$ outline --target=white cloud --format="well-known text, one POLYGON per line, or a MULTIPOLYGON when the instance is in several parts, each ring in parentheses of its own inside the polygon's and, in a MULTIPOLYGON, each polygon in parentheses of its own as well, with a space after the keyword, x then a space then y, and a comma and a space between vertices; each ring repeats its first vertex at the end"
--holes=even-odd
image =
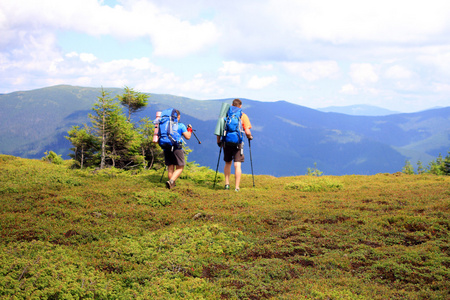
POLYGON ((272 0, 267 3, 266 13, 273 15, 269 24, 274 26, 274 22, 293 29, 292 31, 296 36, 310 40, 321 40, 336 43, 345 43, 353 41, 396 42, 422 42, 444 32, 449 26, 448 20, 450 12, 450 3, 445 0, 432 0, 425 2, 412 2, 408 0, 383 0, 375 1, 343 0, 339 1, 329 0, 304 1, 290 0, 272 0))
POLYGON ((352 64, 350 67, 350 75, 354 83, 361 85, 364 85, 377 82, 379 78, 375 71, 373 65, 366 63, 363 63, 359 64, 352 64))
POLYGON ((11 89, 11 86, 26 87, 32 87, 41 86, 45 81, 46 76, 41 75, 45 73, 52 77, 59 76, 57 65, 64 60, 62 55, 56 48, 56 41, 54 35, 44 32, 40 34, 39 39, 25 32, 20 32, 10 44, 4 39, 2 34, 3 30, 0 25, 0 61, 0 81, 4 90, 11 89))
POLYGON ((423 47, 422 52, 418 57, 418 61, 426 66, 434 68, 440 75, 444 74, 445 75, 450 75, 450 45, 446 44, 445 46, 441 46, 423 47))
POLYGON ((443 92, 446 93, 450 93, 450 83, 433 83, 433 89, 434 91, 439 93, 443 92))
POLYGON ((137 83, 135 86, 136 90, 145 91, 158 91, 162 93, 166 93, 170 91, 175 89, 178 84, 179 86, 181 79, 173 73, 160 73, 152 74, 146 73, 144 78, 138 81, 133 81, 137 83))
MULTIPOLYGON (((436 101, 448 101, 448 92, 450 69, 450 1, 430 0, 425 3, 404 0, 371 2, 352 0, 275 0, 218 1, 202 0, 191 1, 171 0, 121 0, 113 1, 91 0, 0 0, 0 93, 62 83, 95 86, 131 86, 139 90, 158 93, 166 93, 204 99, 218 95, 245 94, 255 99, 266 100, 281 99, 301 103, 320 103, 339 98, 340 103, 351 101, 378 101, 381 106, 402 111, 401 106, 413 110, 411 99, 437 99, 432 105, 439 105, 436 101), (61 37, 75 37, 77 41, 57 40, 61 37), (100 42, 94 45, 83 44, 85 36, 89 41, 100 42), (355 94, 364 94, 364 98, 356 99, 355 94), (99 45, 104 40, 108 46, 99 45), (103 3, 115 3, 111 7, 103 3)), ((418 100, 413 104, 425 106, 432 102, 418 100)))
POLYGON ((185 82, 181 85, 181 88, 183 92, 187 92, 199 94, 219 94, 223 93, 223 89, 217 86, 216 82, 215 81, 204 78, 202 74, 197 74, 194 78, 185 82))
POLYGON ((262 89, 276 82, 277 81, 277 77, 276 76, 260 77, 256 75, 251 77, 247 85, 248 88, 251 89, 262 89))
POLYGON ((321 79, 335 76, 339 71, 339 67, 336 61, 317 61, 315 62, 309 62, 305 63, 301 62, 288 62, 282 64, 288 71, 301 77, 309 81, 313 81, 321 79))
POLYGON ((0 32, 3 40, 2 44, 13 45, 17 36, 25 32, 39 38, 42 31, 71 30, 96 36, 101 35, 111 35, 121 39, 132 39, 146 37, 152 41, 154 49, 154 56, 180 57, 201 51, 215 42, 220 35, 212 22, 206 21, 196 24, 192 24, 188 21, 179 19, 160 10, 150 2, 142 0, 125 2, 125 6, 117 5, 113 8, 105 5, 100 5, 96 0, 79 0, 75 1, 63 0, 43 0, 39 1, 27 0, 16 0, 12 1, 3 1, 0 5, 0 12, 2 16, 0 20, 0 32))
POLYGON ((97 59, 95 56, 95 55, 88 53, 81 53, 80 55, 80 59, 81 61, 91 63, 97 59))
POLYGON ((219 72, 227 74, 241 74, 250 69, 251 67, 251 65, 250 64, 235 62, 237 61, 224 61, 223 64, 223 68, 222 66, 219 70, 219 72))
POLYGON ((201 1, 202 4, 215 8, 218 15, 214 20, 221 31, 221 38, 218 42, 222 51, 233 60, 253 61, 276 60, 280 61, 340 59, 367 61, 374 57, 383 58, 395 52, 400 55, 411 54, 415 47, 426 44, 431 45, 447 41, 450 30, 450 0, 431 0, 427 2, 400 0, 393 1, 389 0, 372 1, 346 0, 339 1, 331 0, 305 1, 295 0, 277 0, 255 1, 249 0, 244 3, 236 1, 227 1, 228 10, 217 4, 211 5, 206 1, 201 1))
POLYGON ((347 85, 342 86, 340 92, 341 93, 350 95, 354 95, 358 94, 358 90, 354 85, 350 84, 345 84, 347 85))
POLYGON ((178 57, 193 53, 199 52, 204 48, 213 44, 218 37, 218 33, 215 28, 214 24, 210 22, 205 22, 198 25, 192 25, 187 22, 183 22, 176 20, 169 16, 167 16, 151 25, 153 29, 148 33, 154 44, 155 50, 154 54, 160 56, 178 57))
POLYGON ((127 59, 115 60, 108 62, 98 64, 98 68, 102 69, 105 74, 110 73, 116 73, 123 74, 130 73, 135 71, 138 73, 142 72, 146 72, 158 74, 162 74, 163 73, 161 69, 150 62, 149 58, 142 58, 138 59, 134 59, 130 60, 127 59))
POLYGON ((391 66, 385 73, 386 78, 391 79, 407 79, 411 78, 413 74, 412 73, 411 71, 404 67, 399 65, 394 65, 396 66, 391 66))
POLYGON ((374 88, 366 88, 365 90, 366 92, 376 96, 380 94, 382 91, 378 89, 374 88))
POLYGON ((225 84, 239 85, 241 82, 241 76, 239 75, 221 75, 223 76, 219 76, 218 79, 225 84))

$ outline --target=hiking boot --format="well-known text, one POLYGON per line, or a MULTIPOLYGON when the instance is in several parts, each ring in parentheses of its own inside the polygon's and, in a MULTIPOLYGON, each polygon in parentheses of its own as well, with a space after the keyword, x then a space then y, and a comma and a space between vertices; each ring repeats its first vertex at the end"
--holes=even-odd
POLYGON ((171 189, 171 188, 175 187, 175 182, 172 180, 170 180, 166 182, 166 187, 167 189, 171 189))
POLYGON ((230 189, 230 185, 226 184, 228 185, 225 185, 225 188, 223 189, 228 190, 230 189))

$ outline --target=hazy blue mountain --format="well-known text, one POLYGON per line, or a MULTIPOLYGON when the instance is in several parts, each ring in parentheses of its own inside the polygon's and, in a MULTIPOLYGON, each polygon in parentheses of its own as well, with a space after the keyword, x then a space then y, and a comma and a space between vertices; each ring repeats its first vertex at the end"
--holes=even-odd
MULTIPOLYGON (((251 143, 252 159, 255 174, 267 174, 277 176, 303 175, 316 162, 319 169, 328 175, 359 174, 367 175, 384 172, 394 173, 401 170, 408 158, 414 163, 419 159, 425 164, 434 159, 441 153, 445 156, 450 149, 450 107, 409 114, 396 114, 385 116, 354 116, 340 113, 324 112, 282 101, 274 102, 265 102, 243 99, 243 108, 252 121, 254 139, 251 143)), ((100 95, 101 89, 69 86, 56 86, 42 89, 0 95, 0 153, 30 158, 42 158, 46 150, 52 150, 67 157, 71 145, 64 137, 72 126, 89 122, 88 116, 93 104, 100 95)), ((193 151, 188 159, 216 170, 219 152, 214 131, 221 103, 225 101, 231 104, 231 99, 201 101, 169 95, 150 94, 148 107, 133 118, 134 122, 145 116, 154 119, 156 111, 171 107, 181 110, 183 123, 192 124, 202 144, 198 144, 194 137, 187 143, 193 151)), ((243 166, 244 173, 251 173, 249 148, 246 140, 245 154, 247 159, 243 166)), ((123 89, 106 89, 113 96, 123 93, 123 89)), ((224 164, 221 156, 220 167, 221 172, 224 164)))
POLYGON ((368 105, 364 105, 360 105, 340 106, 332 106, 321 108, 316 109, 323 112, 332 112, 345 114, 349 115, 368 116, 383 116, 395 114, 399 114, 401 112, 386 109, 375 106, 368 105))

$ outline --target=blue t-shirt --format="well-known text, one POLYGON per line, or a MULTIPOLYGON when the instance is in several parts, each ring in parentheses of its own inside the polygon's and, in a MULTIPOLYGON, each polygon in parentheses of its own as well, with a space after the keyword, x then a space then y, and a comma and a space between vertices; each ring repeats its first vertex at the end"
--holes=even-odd
POLYGON ((182 123, 178 123, 178 132, 183 138, 183 133, 187 131, 187 129, 186 125, 182 123))
MULTIPOLYGON (((182 123, 178 123, 178 128, 177 132, 181 135, 182 139, 184 137, 183 134, 183 133, 187 131, 187 126, 182 123)), ((180 144, 180 148, 176 148, 172 150, 170 149, 163 149, 165 153, 166 152, 174 152, 172 151, 178 150, 181 149, 181 145, 180 144)))

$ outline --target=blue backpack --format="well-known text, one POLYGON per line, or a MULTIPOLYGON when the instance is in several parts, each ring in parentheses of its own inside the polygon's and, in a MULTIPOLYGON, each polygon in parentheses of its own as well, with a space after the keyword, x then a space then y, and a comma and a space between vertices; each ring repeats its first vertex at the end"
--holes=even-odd
POLYGON ((161 118, 159 122, 159 129, 158 133, 159 137, 159 144, 162 149, 174 151, 172 150, 176 149, 181 148, 182 138, 178 131, 178 118, 176 110, 172 108, 161 111, 161 118))
POLYGON ((243 139, 243 133, 244 135, 241 119, 242 113, 242 109, 234 106, 231 106, 229 109, 225 118, 225 130, 223 140, 226 144, 233 145, 237 146, 242 143, 243 139))

